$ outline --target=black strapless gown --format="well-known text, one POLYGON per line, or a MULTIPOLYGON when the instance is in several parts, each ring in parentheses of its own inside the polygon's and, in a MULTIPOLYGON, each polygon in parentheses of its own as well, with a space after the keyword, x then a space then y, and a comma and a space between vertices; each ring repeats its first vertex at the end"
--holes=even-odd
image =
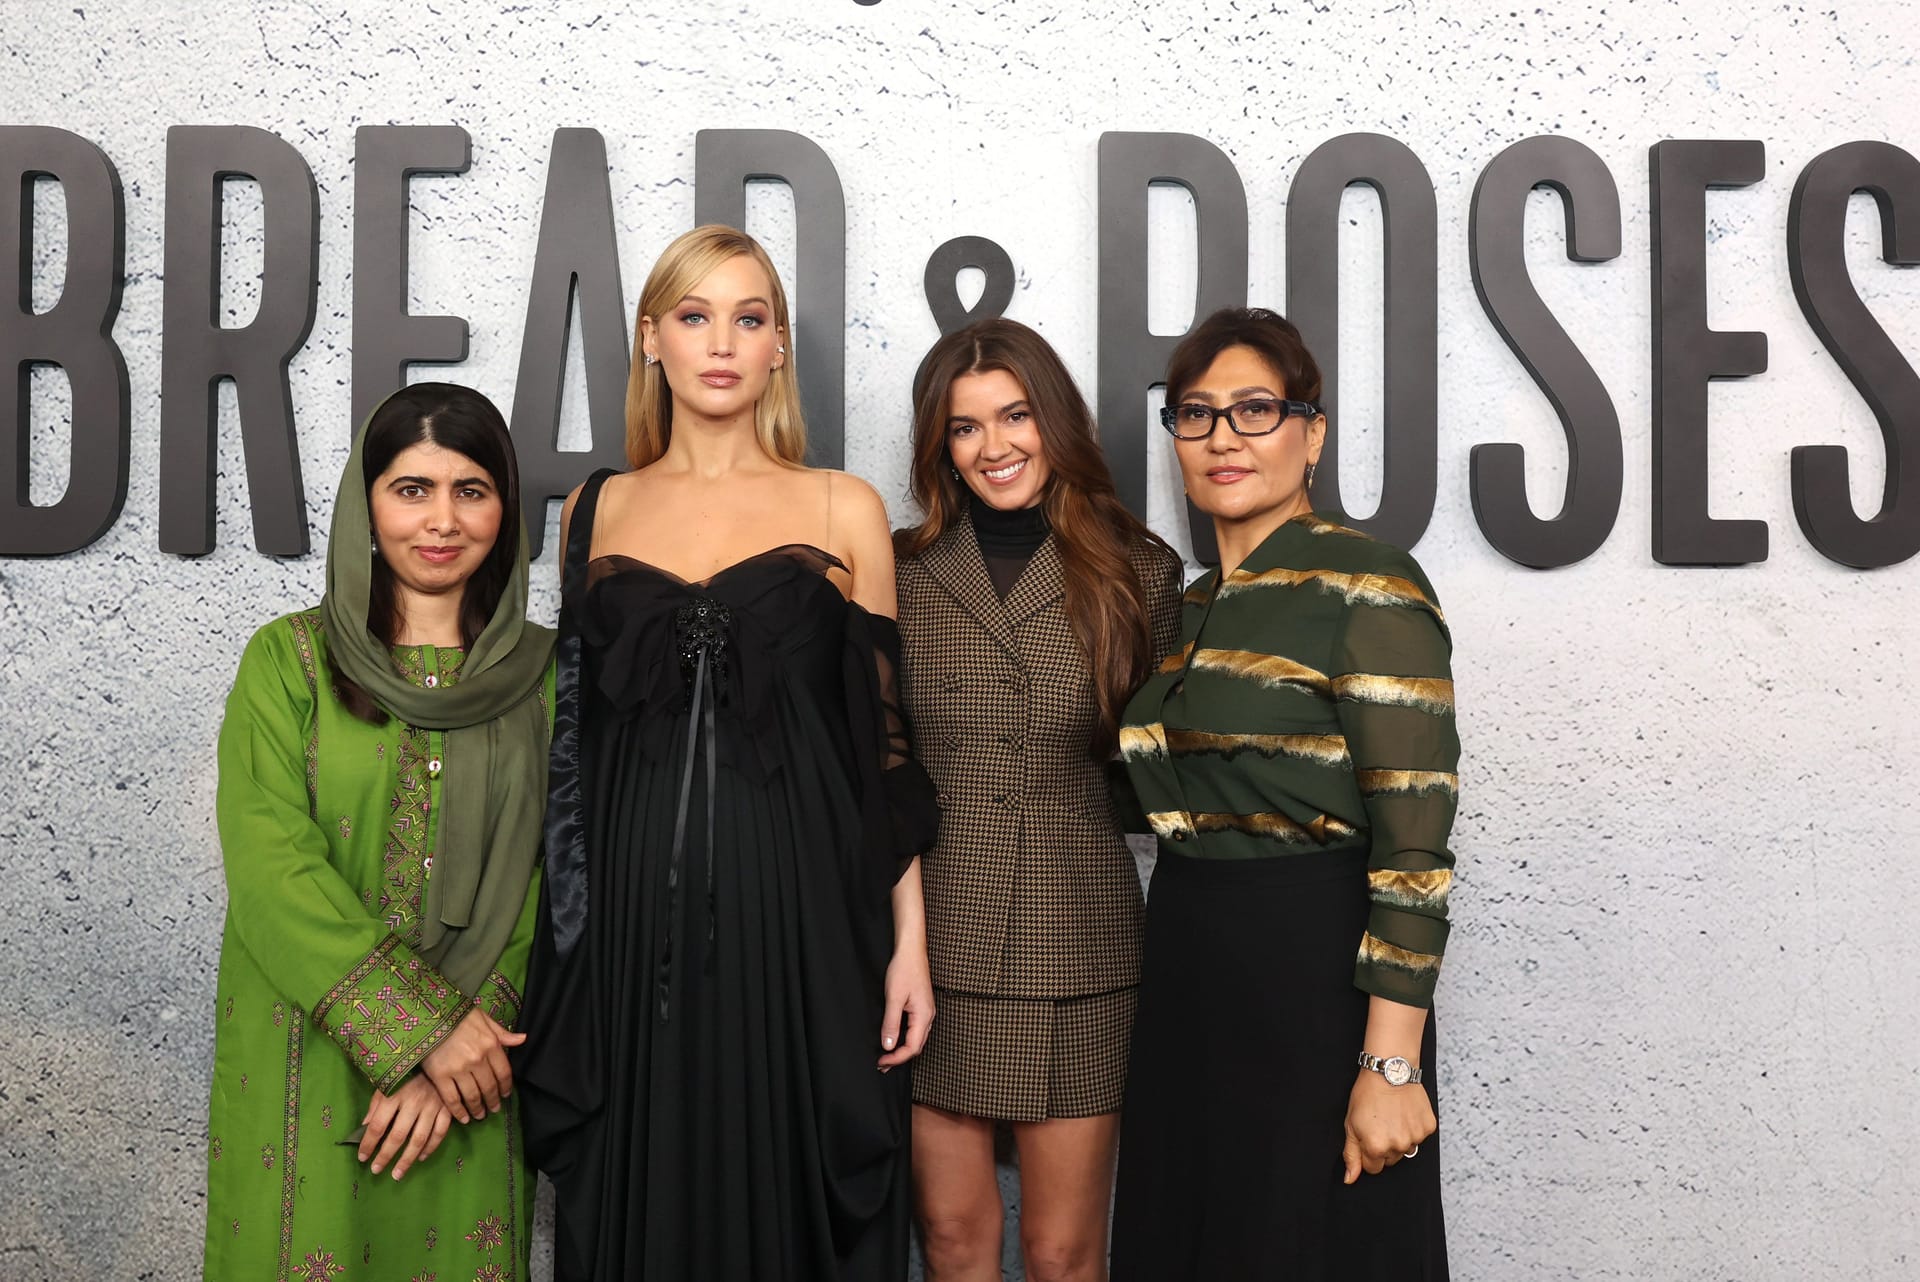
POLYGON ((889 892, 904 859, 931 845, 938 819, 932 786, 909 758, 890 688, 899 645, 891 623, 850 604, 825 576, 838 560, 805 544, 769 550, 696 585, 627 557, 585 558, 601 476, 590 482, 572 518, 548 836, 546 906, 534 953, 515 1069, 529 1155, 558 1192, 557 1278, 606 1282, 891 1282, 905 1275, 909 1215, 908 1074, 878 1072, 885 969, 893 947, 889 892))

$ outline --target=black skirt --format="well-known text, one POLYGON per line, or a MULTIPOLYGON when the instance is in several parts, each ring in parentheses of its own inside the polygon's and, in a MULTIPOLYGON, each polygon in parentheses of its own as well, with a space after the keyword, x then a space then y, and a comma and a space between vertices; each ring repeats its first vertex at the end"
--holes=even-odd
MULTIPOLYGON (((1114 1282, 1172 1282, 1187 1279, 1442 1282, 1448 1277, 1440 1189, 1440 1134, 1421 1143, 1417 1157, 1343 1185, 1344 1122, 1366 1024, 1369 997, 1353 985, 1354 957, 1368 918, 1365 851, 1248 861, 1206 860, 1162 853, 1147 903, 1143 971, 1122 1122, 1112 1259, 1114 1282)), ((1425 1038, 1423 1087, 1435 1101, 1434 1025, 1429 1014, 1425 1038)))

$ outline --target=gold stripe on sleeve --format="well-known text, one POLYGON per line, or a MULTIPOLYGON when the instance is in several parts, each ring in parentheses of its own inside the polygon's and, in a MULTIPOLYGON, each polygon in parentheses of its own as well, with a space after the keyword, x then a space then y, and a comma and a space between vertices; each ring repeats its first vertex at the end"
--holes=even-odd
POLYGON ((1194 669, 1251 680, 1273 689, 1292 689, 1323 696, 1330 692, 1329 678, 1318 671, 1284 657, 1242 650, 1202 649, 1194 652, 1191 661, 1194 669))
POLYGON ((1437 714, 1452 713, 1454 705, 1454 689, 1452 680, 1443 678, 1402 677, 1371 674, 1348 674, 1333 679, 1331 686, 1334 698, 1357 702, 1410 707, 1437 714))
POLYGON ((1405 871, 1377 868, 1368 872, 1369 889, 1373 898, 1399 908, 1444 911, 1451 885, 1452 872, 1449 868, 1424 871, 1405 871))
POLYGON ((1202 833, 1230 831, 1277 841, 1289 845, 1325 844, 1354 835, 1358 830, 1341 820, 1324 814, 1304 825, 1280 812, 1263 812, 1243 814, 1201 812, 1191 815, 1194 830, 1202 833))
POLYGON ((1386 967, 1421 976, 1432 975, 1438 971, 1441 959, 1436 955, 1413 952, 1378 939, 1369 933, 1363 936, 1358 957, 1360 963, 1386 967))
POLYGON ((1367 769, 1356 771, 1359 787, 1364 797, 1391 794, 1422 794, 1435 791, 1442 792, 1450 798, 1458 798, 1458 776, 1451 772, 1396 769, 1367 769))
POLYGON ((1147 725, 1133 726, 1121 726, 1119 733, 1119 751, 1124 760, 1135 761, 1166 756, 1168 743, 1164 726, 1160 722, 1147 725))
MULTIPOLYGON (((1166 731, 1162 748, 1176 754, 1193 753, 1216 753, 1230 759, 1242 752, 1255 752, 1268 759, 1283 757, 1307 760, 1326 765, 1344 765, 1350 762, 1346 740, 1342 735, 1290 734, 1217 733, 1177 729, 1166 731)), ((1121 749, 1125 751, 1126 733, 1123 729, 1121 749)))
POLYGON ((1149 812, 1147 818, 1156 836, 1173 840, 1181 840, 1193 835, 1194 827, 1185 813, 1176 811, 1149 812))
POLYGON ((1440 610, 1414 582, 1401 577, 1364 573, 1349 573, 1323 569, 1306 570, 1275 568, 1255 573, 1237 574, 1222 583, 1218 591, 1220 597, 1269 588, 1292 588, 1310 585, 1322 592, 1341 596, 1347 603, 1394 607, 1413 607, 1431 610, 1436 617, 1444 618, 1440 610))

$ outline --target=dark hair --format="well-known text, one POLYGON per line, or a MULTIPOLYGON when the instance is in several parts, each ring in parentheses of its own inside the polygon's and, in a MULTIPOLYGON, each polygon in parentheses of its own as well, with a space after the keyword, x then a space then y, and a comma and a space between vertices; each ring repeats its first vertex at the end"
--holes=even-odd
POLYGON ((895 534, 896 556, 918 554, 937 540, 965 511, 968 489, 952 472, 948 432, 951 384, 963 375, 994 370, 1008 372, 1024 389, 1042 442, 1050 473, 1041 499, 1062 558, 1068 618, 1091 670, 1099 714, 1089 753, 1099 759, 1112 752, 1125 703, 1150 674, 1155 657, 1145 593, 1129 557, 1135 541, 1166 546, 1120 502, 1099 442, 1094 417, 1058 355, 1039 334, 1015 321, 993 317, 943 337, 930 350, 915 378, 911 493, 925 515, 922 523, 895 534))
MULTIPOLYGON (((479 464, 488 474, 502 500, 502 519, 492 549, 465 585, 459 617, 462 646, 471 648, 492 618, 517 562, 521 516, 517 463, 507 423, 491 401, 473 388, 447 383, 419 383, 405 388, 388 398, 372 415, 362 447, 362 471, 371 515, 372 486, 400 453, 416 445, 429 443, 462 454, 479 464)), ((384 558, 376 552, 372 557, 367 628, 374 637, 391 646, 400 631, 393 575, 384 558)), ((334 691, 350 715, 375 725, 384 724, 389 715, 328 656, 334 691)))
POLYGON ((1297 327, 1276 312, 1262 308, 1230 307, 1215 311, 1191 330, 1177 345, 1169 361, 1166 379, 1166 398, 1169 405, 1176 403, 1197 383, 1218 356, 1230 347, 1245 346, 1259 355, 1281 379, 1285 387, 1276 390, 1285 398, 1318 402, 1322 392, 1322 376, 1297 327))

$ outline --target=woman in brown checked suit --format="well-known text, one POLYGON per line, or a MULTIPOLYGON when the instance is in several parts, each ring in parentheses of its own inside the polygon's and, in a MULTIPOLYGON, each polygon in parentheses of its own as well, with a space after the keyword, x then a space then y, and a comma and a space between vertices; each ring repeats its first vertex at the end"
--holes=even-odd
POLYGON ((1141 889, 1106 780, 1124 702, 1176 643, 1182 568, 1178 556, 1124 508, 1115 493, 1090 412, 1057 355, 1037 333, 1013 321, 994 318, 941 339, 916 378, 912 492, 926 519, 895 535, 904 707, 943 804, 940 841, 923 861, 929 951, 939 1015, 914 1073, 913 1146, 915 1198, 930 1282, 1000 1279, 1002 1213, 994 1166, 994 1122, 1010 1122, 1021 1161, 1022 1249, 1033 1282, 1105 1277, 1109 1196, 1140 959, 1141 889))

